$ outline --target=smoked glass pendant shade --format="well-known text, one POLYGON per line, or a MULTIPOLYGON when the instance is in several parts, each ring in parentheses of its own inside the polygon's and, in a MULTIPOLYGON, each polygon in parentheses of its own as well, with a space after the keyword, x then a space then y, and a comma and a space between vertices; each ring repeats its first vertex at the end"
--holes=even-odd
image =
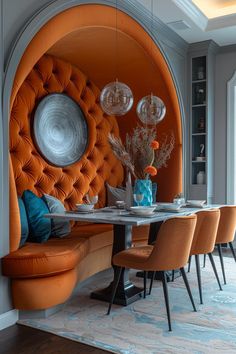
POLYGON ((151 125, 155 125, 161 122, 165 116, 166 112, 166 108, 162 100, 158 97, 151 94, 142 98, 138 103, 136 111, 138 116, 142 123, 151 125))
POLYGON ((116 80, 115 82, 112 82, 106 85, 101 92, 100 99, 100 103, 103 110, 103 111, 109 115, 121 116, 127 113, 131 108, 133 104, 133 95, 131 90, 127 85, 116 80))

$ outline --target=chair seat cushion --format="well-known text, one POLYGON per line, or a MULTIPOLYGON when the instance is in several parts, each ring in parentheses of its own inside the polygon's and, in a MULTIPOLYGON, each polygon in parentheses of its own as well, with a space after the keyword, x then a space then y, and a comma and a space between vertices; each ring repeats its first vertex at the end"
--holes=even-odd
POLYGON ((147 245, 145 246, 141 246, 130 248, 126 250, 120 252, 113 257, 113 264, 119 266, 135 269, 145 270, 142 266, 142 264, 146 262, 148 257, 149 257, 153 249, 153 245, 147 245))
POLYGON ((3 274, 12 278, 28 278, 44 276, 49 276, 67 271, 72 269, 87 255, 89 244, 86 238, 69 236, 61 239, 50 239, 45 243, 41 244, 35 243, 27 243, 21 248, 9 254, 2 259, 2 268, 3 274))

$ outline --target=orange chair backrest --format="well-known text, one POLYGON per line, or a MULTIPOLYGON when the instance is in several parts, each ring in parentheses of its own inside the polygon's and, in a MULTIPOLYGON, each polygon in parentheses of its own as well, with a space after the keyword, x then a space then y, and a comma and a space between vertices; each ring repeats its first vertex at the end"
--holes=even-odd
POLYGON ((196 213, 197 217, 197 222, 190 254, 190 255, 210 253, 213 251, 215 243, 218 226, 219 223, 220 213, 219 209, 215 209, 213 210, 209 210, 201 211, 196 213))
POLYGON ((147 262, 148 264, 148 269, 153 270, 158 270, 177 269, 184 266, 187 263, 191 246, 196 223, 197 217, 193 214, 194 215, 187 216, 177 217, 169 219, 163 223, 158 233, 156 242, 153 250, 147 262))
POLYGON ((236 229, 236 206, 225 206, 220 208, 220 218, 216 239, 216 244, 226 243, 234 241, 234 237, 236 229))

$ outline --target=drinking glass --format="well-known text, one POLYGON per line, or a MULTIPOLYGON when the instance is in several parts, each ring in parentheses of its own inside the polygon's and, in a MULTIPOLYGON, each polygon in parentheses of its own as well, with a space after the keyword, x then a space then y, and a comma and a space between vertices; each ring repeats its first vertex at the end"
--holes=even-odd
POLYGON ((98 201, 98 196, 96 195, 94 196, 89 197, 90 201, 90 203, 95 205, 98 201))
POLYGON ((136 205, 139 206, 143 199, 144 195, 142 194, 133 194, 134 201, 138 204, 136 205))

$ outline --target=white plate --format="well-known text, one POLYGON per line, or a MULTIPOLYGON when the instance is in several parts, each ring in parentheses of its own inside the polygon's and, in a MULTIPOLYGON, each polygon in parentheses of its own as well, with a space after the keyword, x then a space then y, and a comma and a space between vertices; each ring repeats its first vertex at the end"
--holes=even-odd
POLYGON ((130 207, 130 210, 132 214, 142 215, 144 216, 148 215, 152 215, 153 214, 155 209, 156 209, 156 206, 132 206, 134 207, 130 207))
POLYGON ((169 203, 158 203, 156 207, 157 210, 161 210, 159 209, 166 210, 171 210, 176 211, 180 209, 181 208, 181 204, 169 203))
POLYGON ((203 207, 203 205, 204 205, 206 201, 204 200, 187 200, 187 206, 203 207))

